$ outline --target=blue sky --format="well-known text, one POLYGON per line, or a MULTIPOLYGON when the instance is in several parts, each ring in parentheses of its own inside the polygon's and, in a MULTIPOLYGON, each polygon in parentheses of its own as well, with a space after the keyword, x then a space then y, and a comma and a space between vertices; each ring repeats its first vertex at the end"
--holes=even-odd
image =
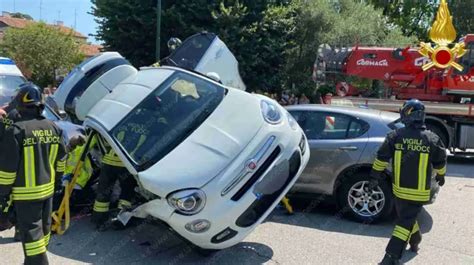
MULTIPOLYGON (((90 0, 0 0, 0 11, 14 12, 14 11, 28 14, 36 20, 40 20, 40 4, 42 1, 41 16, 42 20, 48 23, 53 23, 58 20, 64 21, 64 26, 74 27, 74 23, 76 23, 76 30, 87 36, 96 32, 96 27, 97 25, 94 21, 94 17, 88 14, 91 10, 91 4, 90 0), (75 13, 77 14, 75 20, 75 13)), ((93 37, 88 37, 89 41, 94 43, 98 42, 93 37)))

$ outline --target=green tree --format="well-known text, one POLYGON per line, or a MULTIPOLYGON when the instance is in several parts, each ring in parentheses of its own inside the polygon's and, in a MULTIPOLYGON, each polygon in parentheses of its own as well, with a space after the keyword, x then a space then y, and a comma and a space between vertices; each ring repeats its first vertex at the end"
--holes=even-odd
MULTIPOLYGON (((161 53, 164 57, 168 52, 165 42, 171 37, 178 37, 184 39, 198 32, 207 31, 216 33, 229 47, 239 61, 240 71, 249 91, 262 90, 276 92, 295 87, 297 90, 311 92, 315 86, 311 79, 311 70, 320 44, 327 43, 334 45, 355 45, 358 41, 362 44, 403 46, 411 43, 412 39, 403 37, 401 29, 384 17, 381 10, 376 10, 368 3, 351 0, 199 0, 193 1, 183 0, 163 1, 161 37, 161 53)), ((149 65, 155 62, 156 16, 156 0, 93 0, 94 7, 92 12, 99 24, 98 39, 104 41, 106 49, 118 51, 137 66, 149 65)))
POLYGON ((297 14, 295 24, 295 30, 293 40, 294 44, 289 53, 286 68, 286 87, 294 87, 301 92, 311 95, 314 90, 315 86, 311 79, 312 67, 317 55, 318 49, 321 44, 328 44, 333 47, 351 47, 357 44, 364 45, 373 45, 402 47, 414 43, 414 39, 405 37, 398 26, 390 24, 380 10, 375 10, 373 6, 362 2, 351 0, 341 0, 337 1, 323 0, 316 0, 308 1, 301 0, 293 2, 297 7, 297 14))
POLYGON ((156 25, 156 0, 142 0, 138 1, 132 0, 92 0, 93 6, 92 13, 95 17, 95 19, 99 26, 96 36, 98 40, 103 41, 105 50, 109 50, 118 51, 132 63, 136 66, 140 66, 149 65, 155 62, 155 47, 156 25))
POLYGON ((9 28, 5 33, 3 40, 0 45, 0 50, 2 54, 15 60, 23 73, 33 81, 39 85, 44 86, 55 83, 55 74, 57 70, 64 71, 70 71, 74 65, 81 61, 83 57, 75 40, 72 34, 66 34, 53 27, 47 25, 43 23, 34 23, 22 29, 9 28))
POLYGON ((448 4, 453 17, 453 21, 459 37, 461 37, 467 34, 474 34, 474 9, 472 5, 472 1, 458 0, 450 0, 448 4))
POLYGON ((222 2, 218 11, 213 11, 213 16, 218 27, 214 30, 226 43, 235 54, 239 63, 242 76, 250 91, 263 90, 263 91, 274 92, 281 90, 283 80, 285 79, 283 70, 287 57, 287 50, 292 44, 291 35, 294 25, 294 19, 296 15, 292 6, 276 4, 272 5, 267 5, 265 9, 261 8, 257 8, 260 12, 253 11, 242 2, 236 1, 233 5, 226 7, 222 2))
MULTIPOLYGON (((193 1, 183 0, 163 1, 160 52, 164 56, 169 52, 166 46, 167 40, 171 37, 178 37, 184 39, 196 33, 204 31, 216 33, 231 49, 239 61, 243 78, 250 90, 259 88, 263 80, 265 88, 277 87, 275 73, 285 60, 279 53, 283 52, 277 46, 286 47, 287 36, 285 26, 281 23, 286 23, 289 15, 283 7, 285 1, 267 0, 197 0, 193 1), (259 52, 270 57, 257 56, 259 52), (270 48, 275 49, 273 53, 268 52, 270 48)), ((94 6, 92 12, 100 26, 96 37, 103 41, 107 50, 116 50, 137 66, 149 65, 155 62, 156 18, 156 0, 146 0, 138 2, 134 0, 92 0, 94 6)))
POLYGON ((381 9, 384 16, 388 17, 389 21, 395 25, 397 25, 405 36, 416 36, 419 40, 428 41, 428 31, 434 16, 438 7, 439 0, 428 0, 422 1, 408 0, 410 1, 402 0, 394 0, 390 1, 384 0, 369 0, 376 8, 381 9))
POLYGON ((24 13, 18 12, 14 13, 11 13, 10 16, 14 18, 17 18, 29 20, 33 20, 33 18, 29 15, 24 13))

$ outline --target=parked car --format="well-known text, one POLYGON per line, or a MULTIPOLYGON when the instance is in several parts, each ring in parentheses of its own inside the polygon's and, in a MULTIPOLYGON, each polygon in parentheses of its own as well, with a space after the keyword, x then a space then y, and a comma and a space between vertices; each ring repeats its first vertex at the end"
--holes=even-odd
POLYGON ((13 99, 17 92, 17 88, 26 81, 21 72, 18 68, 13 60, 4 57, 0 57, 0 107, 4 106, 13 99))
MULTIPOLYGON (((112 147, 139 184, 138 194, 147 200, 129 213, 124 213, 119 217, 125 222, 132 216, 143 218, 150 216, 165 222, 182 237, 200 248, 216 250, 234 245, 241 241, 263 221, 298 179, 309 159, 309 149, 302 130, 288 112, 274 101, 266 97, 248 93, 239 89, 227 87, 203 74, 176 67, 145 68, 138 71, 128 64, 122 64, 104 71, 89 82, 81 81, 91 76, 86 69, 101 69, 109 59, 101 60, 100 55, 83 64, 68 76, 55 95, 59 107, 68 105, 63 102, 72 102, 67 113, 79 120, 84 120, 84 126, 94 131, 112 147), (130 136, 119 137, 124 131, 133 132, 140 135, 137 140, 130 136)), ((114 61, 113 56, 105 55, 114 61)))
MULTIPOLYGON (((330 195, 335 197, 340 208, 345 210, 346 215, 362 222, 378 221, 392 212, 393 204, 390 177, 390 168, 386 172, 386 182, 380 184, 373 193, 368 191, 369 174, 377 151, 385 139, 386 134, 392 130, 404 126, 399 120, 399 114, 381 111, 349 107, 342 107, 326 105, 296 105, 287 108, 303 129, 308 139, 311 152, 311 157, 307 167, 298 181, 293 188, 292 192, 306 194, 312 196, 316 194, 330 195)), ((432 181, 432 198, 434 198, 439 188, 436 181, 432 181)))

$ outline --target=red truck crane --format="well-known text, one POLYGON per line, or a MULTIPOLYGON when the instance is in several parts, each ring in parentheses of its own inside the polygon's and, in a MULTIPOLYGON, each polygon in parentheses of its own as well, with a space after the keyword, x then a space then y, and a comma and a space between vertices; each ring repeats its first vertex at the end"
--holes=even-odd
POLYGON ((334 49, 322 48, 314 66, 313 78, 317 83, 335 83, 337 96, 331 100, 332 104, 342 104, 366 107, 389 111, 398 111, 405 99, 416 98, 425 102, 427 110, 427 124, 430 129, 438 134, 454 153, 455 149, 465 150, 474 148, 474 35, 468 35, 463 38, 466 48, 466 54, 457 61, 464 69, 460 71, 454 68, 444 69, 433 68, 427 71, 423 71, 422 66, 429 63, 429 59, 421 55, 416 48, 355 47, 346 49, 334 49), (387 89, 385 95, 385 99, 364 98, 360 97, 364 91, 345 81, 341 81, 340 74, 382 81, 387 89))
POLYGON ((452 152, 460 154, 474 148, 474 34, 465 35, 457 44, 450 43, 455 39, 456 35, 446 3, 442 1, 436 20, 430 32, 430 36, 435 44, 421 43, 420 47, 410 48, 360 47, 333 49, 326 45, 320 47, 313 71, 313 80, 319 84, 330 83, 335 85, 337 97, 331 99, 331 104, 340 104, 371 108, 389 111, 398 111, 406 99, 416 98, 424 101, 427 111, 427 126, 441 137, 445 144, 450 147, 452 152), (383 83, 385 90, 384 99, 362 98, 363 91, 343 79, 340 75, 377 80, 383 83))

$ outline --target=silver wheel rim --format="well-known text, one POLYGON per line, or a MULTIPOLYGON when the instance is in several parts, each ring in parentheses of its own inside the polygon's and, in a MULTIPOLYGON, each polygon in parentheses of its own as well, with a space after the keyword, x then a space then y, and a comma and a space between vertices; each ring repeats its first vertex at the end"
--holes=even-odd
POLYGON ((368 191, 369 181, 359 181, 353 185, 350 189, 348 193, 348 203, 352 210, 352 211, 361 216, 366 217, 371 217, 375 216, 381 212, 384 207, 385 203, 385 196, 379 185, 372 191, 368 191))

